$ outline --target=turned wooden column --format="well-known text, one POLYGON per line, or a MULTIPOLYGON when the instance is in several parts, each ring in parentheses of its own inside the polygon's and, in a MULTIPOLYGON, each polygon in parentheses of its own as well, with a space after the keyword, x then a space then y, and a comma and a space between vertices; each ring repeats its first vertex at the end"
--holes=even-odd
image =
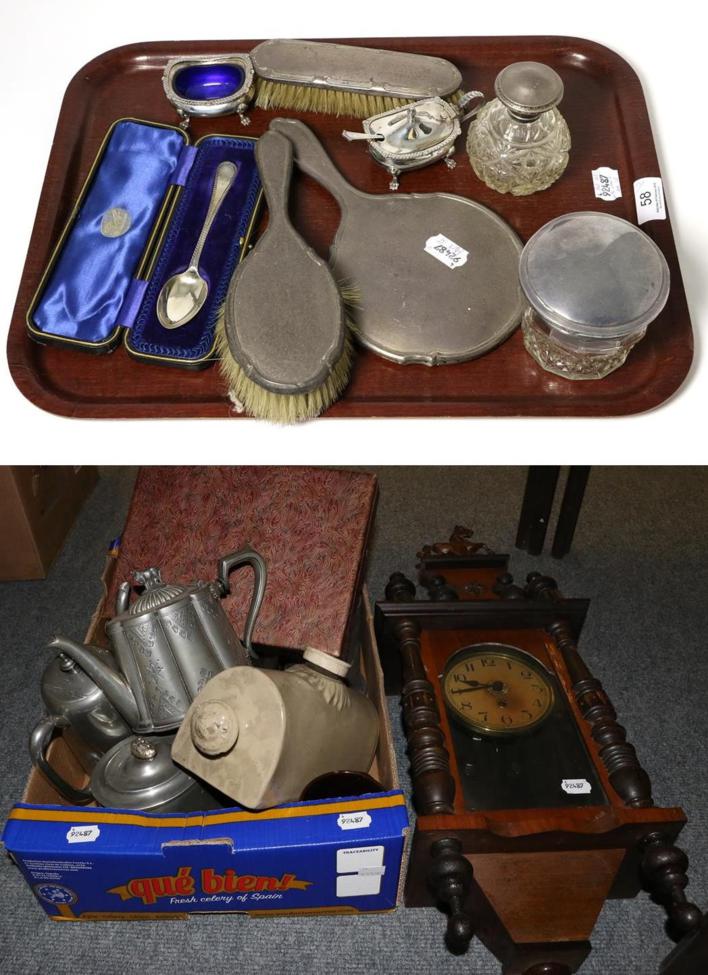
POLYGON ((473 869, 471 863, 462 853, 462 845, 458 839, 451 837, 437 839, 431 846, 432 863, 427 875, 428 883, 438 902, 445 906, 449 912, 445 941, 450 952, 458 955, 466 952, 474 933, 471 919, 465 911, 465 903, 471 889, 473 878, 473 869))
POLYGON ((688 883, 688 856, 661 833, 657 832, 646 837, 642 844, 643 852, 641 863, 641 870, 647 889, 651 896, 665 908, 667 914, 666 929, 668 936, 677 943, 700 928, 703 917, 701 910, 694 904, 688 901, 684 891, 688 883))
MULTIPOLYGON (((452 813, 456 785, 450 773, 449 758, 440 724, 439 714, 432 685, 427 679, 420 655, 420 627, 414 620, 402 618, 392 625, 401 658, 403 683, 402 696, 403 722, 407 740, 413 785, 414 803, 419 814, 452 813)), ((386 599, 395 602, 407 602, 415 600, 416 586, 401 573, 393 573, 386 588, 386 599)))
MULTIPOLYGON (((599 755, 608 773, 611 785, 626 806, 636 808, 651 807, 653 803, 650 778, 640 763, 633 745, 627 741, 626 731, 618 722, 615 710, 600 681, 594 677, 580 655, 569 624, 559 616, 558 620, 548 626, 547 630, 553 637, 562 656, 572 682, 572 690, 580 711, 590 727, 592 736, 599 746, 599 755)), ((532 572, 528 577, 526 590, 528 597, 545 599, 558 603, 560 608, 563 601, 553 578, 532 572)))

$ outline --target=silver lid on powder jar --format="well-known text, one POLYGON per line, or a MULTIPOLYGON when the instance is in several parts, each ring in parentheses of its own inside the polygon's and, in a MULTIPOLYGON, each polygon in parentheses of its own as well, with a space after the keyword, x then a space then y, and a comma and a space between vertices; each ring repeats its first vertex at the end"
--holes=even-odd
POLYGON ((549 222, 533 235, 523 249, 520 261, 520 284, 531 306, 547 324, 566 334, 594 338, 620 338, 644 331, 665 306, 669 292, 670 278, 668 265, 658 246, 638 227, 614 215, 590 211, 562 215, 549 222))

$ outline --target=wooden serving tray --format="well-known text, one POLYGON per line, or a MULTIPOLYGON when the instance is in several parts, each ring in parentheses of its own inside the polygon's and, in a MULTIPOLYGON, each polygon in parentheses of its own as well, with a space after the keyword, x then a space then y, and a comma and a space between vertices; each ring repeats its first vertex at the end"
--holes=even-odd
MULTIPOLYGON (((210 42, 159 42, 127 46, 103 54, 81 69, 69 85, 63 102, 9 334, 8 353, 10 371, 20 391, 36 405, 59 415, 102 418, 235 416, 216 366, 197 373, 136 362, 121 347, 105 357, 38 345, 26 335, 25 315, 48 259, 109 125, 123 115, 174 124, 177 116, 163 94, 161 75, 166 59, 182 53, 248 52, 258 41, 234 40, 210 42)), ((402 192, 443 191, 470 197, 492 208, 513 226, 524 242, 545 222, 568 211, 600 210, 637 222, 632 184, 636 178, 661 175, 639 78, 625 61, 607 48, 582 39, 559 37, 364 39, 347 42, 447 57, 462 70, 465 86, 492 94, 495 75, 503 66, 518 60, 541 60, 557 69, 566 83, 561 109, 569 124, 573 141, 569 167, 552 188, 522 199, 499 194, 482 185, 471 169, 462 138, 458 142, 455 170, 437 164, 403 176, 402 192), (606 165, 619 170, 623 197, 607 204, 595 198, 590 170, 606 165)), ((350 386, 326 416, 609 416, 644 412, 664 402, 679 388, 690 367, 693 351, 692 329, 669 219, 646 223, 643 228, 663 250, 671 269, 672 285, 667 306, 622 367, 604 380, 572 382, 543 371, 525 351, 519 329, 501 346, 475 361, 437 367, 399 366, 360 349, 350 386)), ((352 120, 323 115, 298 114, 319 136, 343 173, 356 187, 373 192, 387 192, 388 174, 372 160, 364 146, 347 143, 340 133, 352 120)), ((313 181, 299 175, 293 183, 292 210, 297 227, 325 257, 340 218, 335 200, 313 181)), ((192 140, 208 133, 262 135, 276 113, 253 109, 247 130, 235 117, 191 120, 192 140)))

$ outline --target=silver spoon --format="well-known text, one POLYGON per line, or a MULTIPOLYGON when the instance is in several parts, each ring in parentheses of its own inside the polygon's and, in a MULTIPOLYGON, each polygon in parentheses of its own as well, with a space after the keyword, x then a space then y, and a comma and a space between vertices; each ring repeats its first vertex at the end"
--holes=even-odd
POLYGON ((223 161, 216 169, 210 202, 200 234, 188 268, 170 278, 163 286, 158 296, 156 309, 158 318, 164 328, 175 329, 187 323, 199 312, 207 298, 208 284, 198 271, 202 251, 214 220, 237 174, 237 166, 231 162, 223 161))

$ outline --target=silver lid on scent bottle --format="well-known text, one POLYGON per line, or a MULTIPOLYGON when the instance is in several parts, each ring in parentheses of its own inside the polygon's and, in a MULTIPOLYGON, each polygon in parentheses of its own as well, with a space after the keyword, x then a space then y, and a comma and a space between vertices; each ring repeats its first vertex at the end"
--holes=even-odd
POLYGON ((590 211, 562 215, 549 222, 533 235, 523 249, 520 262, 520 282, 528 301, 543 320, 563 332, 593 338, 620 338, 643 330, 660 313, 668 297, 670 281, 668 264, 658 246, 638 227, 614 215, 590 211))
POLYGON ((555 70, 540 62, 522 61, 507 66, 497 76, 495 82, 495 94, 514 115, 532 119, 553 108, 562 100, 564 92, 563 81, 555 70))

